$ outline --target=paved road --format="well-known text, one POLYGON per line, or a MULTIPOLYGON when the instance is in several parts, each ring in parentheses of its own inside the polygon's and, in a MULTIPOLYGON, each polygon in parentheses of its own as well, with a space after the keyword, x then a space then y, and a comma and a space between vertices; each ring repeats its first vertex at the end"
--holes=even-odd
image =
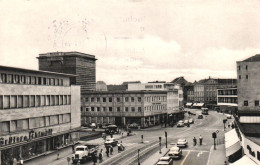
MULTIPOLYGON (((226 116, 217 112, 209 111, 209 115, 204 117, 204 119, 197 119, 197 116, 192 116, 196 122, 189 127, 176 128, 176 126, 164 128, 156 127, 140 131, 134 131, 137 135, 125 138, 122 140, 124 145, 126 146, 126 151, 117 154, 117 148, 114 148, 114 154, 109 157, 104 156, 104 161, 101 165, 112 164, 136 164, 137 160, 137 150, 140 149, 140 158, 141 164, 146 159, 153 159, 149 156, 156 152, 159 152, 159 147, 158 142, 159 136, 161 136, 164 147, 165 145, 164 131, 168 131, 168 147, 171 147, 170 143, 176 143, 179 138, 185 138, 189 141, 189 146, 183 150, 183 157, 179 160, 174 160, 175 164, 184 165, 207 165, 208 159, 210 153, 210 149, 213 145, 212 132, 219 130, 217 143, 223 143, 224 132, 223 131, 223 120, 226 116), (203 138, 203 142, 202 146, 193 146, 192 138, 196 136, 197 140, 200 134, 203 138), (144 135, 144 143, 140 143, 141 141, 141 135, 144 135)), ((63 165, 68 163, 65 158, 50 164, 57 165, 63 165)), ((199 110, 194 110, 187 109, 199 115, 202 112, 199 110)), ((87 165, 94 164, 90 161, 83 164, 87 165)), ((188 115, 185 113, 185 119, 188 119, 188 115)), ((101 144, 100 149, 105 147, 101 144)))

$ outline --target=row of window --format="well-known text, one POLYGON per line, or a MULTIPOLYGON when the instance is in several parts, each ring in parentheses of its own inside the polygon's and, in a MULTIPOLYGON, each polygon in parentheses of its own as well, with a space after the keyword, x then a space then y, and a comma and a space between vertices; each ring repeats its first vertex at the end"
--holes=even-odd
POLYGON ((24 84, 39 85, 46 85, 59 86, 63 86, 63 79, 51 78, 44 77, 28 76, 23 75, 11 74, 1 73, 0 76, 0 83, 20 84, 24 84))
POLYGON ((35 107, 48 106, 69 105, 71 104, 71 95, 0 95, 0 109, 4 109, 23 108, 35 107))
POLYGON ((64 114, 48 116, 39 117, 27 119, 15 120, 10 121, 0 122, 0 132, 7 133, 13 132, 26 130, 31 129, 40 128, 44 127, 57 125, 71 122, 71 116, 68 112, 68 114, 64 114))
MULTIPOLYGON (((85 102, 113 102, 113 101, 113 97, 86 97, 85 100, 85 102)), ((165 101, 165 102, 167 101, 167 97, 165 96, 152 96, 148 97, 144 97, 144 100, 147 102, 152 102, 165 101)), ((122 102, 122 99, 124 99, 124 102, 136 102, 134 101, 141 102, 142 100, 142 98, 140 97, 126 97, 122 98, 120 97, 116 97, 116 101, 115 99, 114 101, 118 102, 122 102)))
MULTIPOLYGON (((242 79, 242 77, 243 76, 239 75, 239 79, 242 79)), ((246 79, 249 79, 249 77, 250 76, 246 75, 246 79)))
MULTIPOLYGON (((113 112, 113 107, 86 107, 85 110, 87 112, 91 111, 94 112, 101 112, 99 111, 108 112, 113 112)), ((124 112, 129 112, 131 108, 131 112, 141 112, 142 110, 142 108, 141 107, 137 107, 137 109, 134 107, 125 107, 124 110, 125 108, 124 112)), ((116 107, 116 112, 121 112, 121 107, 116 107)), ((83 109, 82 110, 83 112, 83 109)))
MULTIPOLYGON (((254 106, 259 106, 259 100, 255 100, 254 102, 254 106)), ((245 100, 244 102, 244 106, 249 106, 248 100, 245 100)))
POLYGON ((235 89, 231 90, 218 90, 218 95, 237 95, 237 90, 235 89))
MULTIPOLYGON (((241 70, 242 67, 240 66, 238 66, 238 70, 241 70)), ((245 69, 248 70, 248 65, 246 65, 245 69)))
POLYGON ((218 100, 219 103, 238 103, 237 98, 230 98, 232 97, 224 98, 226 97, 222 98, 224 97, 219 97, 218 100))

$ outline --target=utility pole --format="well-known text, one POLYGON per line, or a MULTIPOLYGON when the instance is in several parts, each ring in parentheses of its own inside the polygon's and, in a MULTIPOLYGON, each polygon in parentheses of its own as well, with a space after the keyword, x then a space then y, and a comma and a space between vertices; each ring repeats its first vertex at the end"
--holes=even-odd
POLYGON ((139 156, 140 149, 138 149, 138 165, 140 165, 140 161, 139 156))
POLYGON ((162 153, 161 150, 161 137, 159 137, 159 149, 160 147, 159 153, 161 154, 162 153))
POLYGON ((166 144, 166 149, 167 147, 167 131, 165 131, 166 144))

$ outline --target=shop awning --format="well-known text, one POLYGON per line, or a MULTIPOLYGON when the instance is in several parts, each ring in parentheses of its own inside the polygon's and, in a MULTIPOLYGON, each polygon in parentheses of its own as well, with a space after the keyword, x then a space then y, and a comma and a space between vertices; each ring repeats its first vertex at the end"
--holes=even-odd
POLYGON ((203 103, 194 103, 193 106, 197 107, 201 107, 205 104, 203 103))
POLYGON ((191 103, 186 103, 186 106, 191 106, 193 104, 191 103))
POLYGON ((232 130, 226 133, 225 134, 225 143, 226 153, 226 157, 227 157, 233 154, 238 151, 241 147, 240 142, 240 140, 237 134, 235 129, 232 129, 232 130))
POLYGON ((233 163, 229 163, 229 165, 257 165, 255 162, 246 155, 244 155, 244 156, 235 162, 233 163))

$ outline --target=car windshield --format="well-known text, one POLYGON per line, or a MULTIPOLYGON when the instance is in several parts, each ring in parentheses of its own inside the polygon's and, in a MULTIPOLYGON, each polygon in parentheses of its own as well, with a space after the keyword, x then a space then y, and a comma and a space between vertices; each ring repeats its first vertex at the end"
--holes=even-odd
POLYGON ((84 151, 84 148, 76 148, 76 151, 84 151))

